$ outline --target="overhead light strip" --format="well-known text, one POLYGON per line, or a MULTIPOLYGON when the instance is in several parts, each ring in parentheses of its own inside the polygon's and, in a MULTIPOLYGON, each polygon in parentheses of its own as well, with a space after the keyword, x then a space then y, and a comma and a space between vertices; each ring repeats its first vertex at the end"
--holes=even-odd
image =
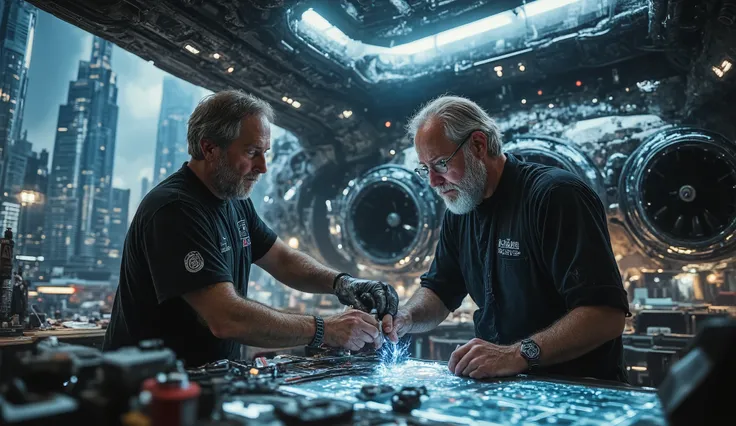
POLYGON ((584 0, 538 0, 514 9, 509 10, 448 30, 408 43, 387 48, 379 46, 366 44, 351 39, 341 30, 333 25, 318 13, 311 8, 302 14, 302 22, 314 29, 333 41, 344 46, 351 42, 361 44, 367 50, 371 50, 390 55, 412 55, 453 43, 510 25, 517 19, 517 14, 513 11, 521 11, 525 17, 533 17, 577 3, 584 0))

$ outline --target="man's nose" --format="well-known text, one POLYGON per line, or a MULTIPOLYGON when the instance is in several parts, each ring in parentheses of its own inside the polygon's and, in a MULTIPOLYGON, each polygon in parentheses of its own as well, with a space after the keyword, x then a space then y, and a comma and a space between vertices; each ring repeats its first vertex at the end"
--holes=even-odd
POLYGON ((267 163, 264 155, 261 155, 256 158, 253 169, 262 174, 265 174, 267 171, 267 163))
POLYGON ((440 174, 430 169, 429 174, 429 178, 430 186, 434 188, 435 187, 439 186, 445 183, 445 181, 444 177, 440 174))

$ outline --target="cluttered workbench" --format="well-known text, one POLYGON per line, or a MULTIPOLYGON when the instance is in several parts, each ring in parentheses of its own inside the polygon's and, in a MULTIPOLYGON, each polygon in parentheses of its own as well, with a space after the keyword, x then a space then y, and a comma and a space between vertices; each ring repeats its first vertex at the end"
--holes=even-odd
POLYGON ((141 341, 138 346, 105 352, 89 347, 66 344, 54 338, 38 339, 30 350, 12 360, 13 377, 0 384, 0 424, 23 426, 57 424, 209 426, 220 425, 350 425, 574 425, 681 426, 693 424, 728 424, 731 414, 726 393, 710 393, 704 384, 720 390, 733 376, 720 356, 736 335, 736 323, 726 323, 695 340, 697 347, 673 371, 676 375, 658 390, 593 380, 567 379, 524 375, 488 380, 476 380, 455 376, 448 371, 446 363, 408 358, 409 340, 396 345, 387 341, 379 351, 369 350, 356 353, 340 349, 304 347, 304 355, 284 354, 245 360, 221 360, 187 368, 160 340, 141 341))
POLYGON ((23 332, 23 335, 19 336, 0 337, 0 351, 9 346, 28 345, 42 338, 54 336, 62 341, 66 341, 70 343, 79 344, 86 346, 101 347, 106 330, 102 328, 88 329, 55 328, 46 330, 27 330, 23 332))
POLYGON ((4 424, 95 424, 100 425, 141 424, 189 426, 202 425, 431 425, 505 424, 666 425, 665 415, 657 395, 652 389, 631 388, 599 382, 586 383, 521 376, 500 380, 480 381, 452 376, 445 363, 403 358, 397 353, 351 353, 347 351, 326 349, 303 356, 287 355, 245 361, 223 360, 188 369, 176 361, 175 354, 155 341, 142 342, 140 346, 102 353, 94 349, 45 340, 37 343, 35 352, 20 360, 15 369, 17 377, 6 386, 0 398, 0 422, 4 424))
POLYGON ((60 342, 99 349, 101 350, 106 330, 102 327, 83 329, 76 329, 60 327, 54 327, 43 330, 39 329, 23 330, 22 335, 14 336, 4 336, 0 337, 0 380, 7 378, 12 372, 12 364, 7 361, 15 357, 19 353, 31 349, 35 343, 41 340, 52 337, 56 339, 60 342))

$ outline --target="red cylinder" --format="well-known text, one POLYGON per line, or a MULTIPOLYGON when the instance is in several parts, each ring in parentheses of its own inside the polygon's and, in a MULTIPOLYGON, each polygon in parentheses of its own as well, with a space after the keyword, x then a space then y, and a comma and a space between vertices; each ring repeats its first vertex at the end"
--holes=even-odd
POLYGON ((168 374, 165 381, 155 378, 146 379, 142 389, 151 393, 150 416, 153 426, 194 426, 197 420, 198 397, 200 396, 201 390, 198 384, 189 382, 186 377, 180 378, 176 373, 168 374))

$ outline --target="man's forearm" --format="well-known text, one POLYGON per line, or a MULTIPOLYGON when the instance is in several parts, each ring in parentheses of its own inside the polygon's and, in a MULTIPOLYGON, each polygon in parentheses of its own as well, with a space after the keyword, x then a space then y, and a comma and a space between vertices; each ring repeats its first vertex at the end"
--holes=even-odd
POLYGON ((440 298, 431 290, 424 287, 420 287, 399 311, 406 311, 411 317, 411 321, 412 325, 409 333, 420 333, 429 331, 437 327, 450 313, 440 298))
POLYGON ((623 331, 625 318, 624 314, 621 310, 609 307, 585 306, 574 309, 550 327, 530 337, 539 345, 541 351, 540 360, 541 365, 550 365, 565 362, 579 357, 591 351, 606 342, 620 336, 623 331))
POLYGON ((218 338, 234 340, 250 346, 263 347, 287 347, 307 345, 312 341, 316 330, 315 319, 311 316, 291 314, 278 311, 251 300, 239 298, 227 301, 227 306, 223 306, 223 314, 219 324, 209 326, 218 338))
POLYGON ((303 253, 296 250, 289 250, 282 262, 283 267, 278 268, 272 274, 277 280, 290 287, 299 291, 310 293, 333 294, 333 282, 338 272, 323 265, 311 257, 303 253))

